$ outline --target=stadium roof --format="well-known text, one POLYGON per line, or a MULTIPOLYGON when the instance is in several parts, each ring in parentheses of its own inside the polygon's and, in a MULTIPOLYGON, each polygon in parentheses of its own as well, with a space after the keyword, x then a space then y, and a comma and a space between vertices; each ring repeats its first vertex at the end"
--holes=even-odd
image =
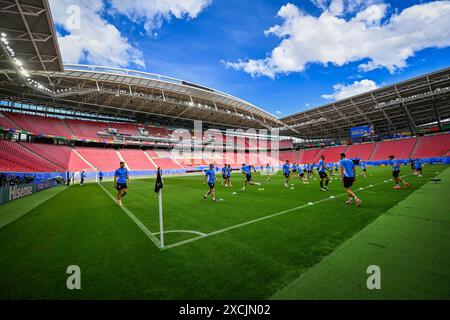
POLYGON ((247 128, 268 128, 279 127, 284 124, 275 116, 243 100, 213 89, 185 81, 156 74, 115 68, 79 65, 62 65, 56 34, 47 0, 0 0, 0 32, 6 34, 7 42, 1 44, 3 50, 0 62, 0 92, 4 98, 14 99, 25 103, 67 108, 76 110, 115 115, 145 118, 161 117, 170 119, 199 120, 217 125, 247 128), (20 70, 14 60, 20 60, 20 70))
MULTIPOLYGON (((15 50, 15 56, 21 60, 27 70, 59 71, 63 70, 61 57, 52 18, 50 12, 48 0, 0 0, 0 31, 6 33, 8 36, 9 45, 15 50)), ((0 70, 10 69, 10 61, 4 56, 0 56, 0 70)))
POLYGON ((401 132, 411 132, 416 133, 422 126, 442 126, 442 123, 450 122, 450 68, 441 70, 348 98, 305 111, 280 119, 297 132, 287 128, 283 131, 283 135, 291 135, 307 139, 340 138, 348 137, 350 128, 362 125, 373 125, 376 134, 391 134, 401 132))

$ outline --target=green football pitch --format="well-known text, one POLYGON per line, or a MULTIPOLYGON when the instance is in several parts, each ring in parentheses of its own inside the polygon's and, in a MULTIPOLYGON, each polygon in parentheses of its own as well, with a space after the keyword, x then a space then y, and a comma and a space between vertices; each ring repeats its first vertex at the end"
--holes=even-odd
MULTIPOLYGON (((0 206, 0 220, 6 215, 13 221, 0 228, 0 298, 7 299, 258 299, 267 299, 286 287, 387 211, 412 194, 440 172, 446 170, 445 165, 426 166, 423 179, 413 175, 409 167, 403 167, 402 173, 411 186, 394 191, 389 167, 368 168, 368 177, 357 177, 354 189, 363 202, 361 207, 347 205, 342 185, 336 177, 330 182, 330 192, 320 192, 318 180, 310 180, 307 185, 296 179, 291 180, 289 188, 284 188, 281 174, 274 175, 269 183, 261 173, 254 174, 254 180, 261 182, 261 186, 249 186, 245 192, 241 190, 243 179, 240 173, 232 173, 233 188, 221 187, 221 177, 217 176, 217 203, 201 198, 207 189, 202 176, 165 177, 163 194, 165 250, 158 248, 159 231, 158 198, 154 190, 154 179, 130 180, 128 195, 123 199, 124 209, 120 208, 114 201, 115 192, 112 181, 84 186, 60 187, 60 191, 47 195, 49 190, 0 206), (75 264, 81 268, 81 290, 68 290, 66 268, 75 264), (16 214, 21 217, 15 220, 9 217, 16 214)), ((448 185, 439 192, 448 193, 448 185)))

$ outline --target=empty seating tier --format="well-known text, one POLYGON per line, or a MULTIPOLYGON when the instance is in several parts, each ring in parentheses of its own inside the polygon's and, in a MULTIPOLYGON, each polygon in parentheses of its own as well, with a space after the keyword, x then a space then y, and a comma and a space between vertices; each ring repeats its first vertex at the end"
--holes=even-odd
POLYGON ((7 117, 6 114, 0 113, 0 127, 6 129, 21 129, 7 117))
POLYGON ((142 150, 128 149, 121 149, 120 153, 125 161, 130 170, 152 170, 156 169, 155 165, 152 163, 142 150))
POLYGON ((369 160, 377 144, 373 143, 362 143, 364 144, 360 144, 350 145, 348 148, 346 152, 346 157, 350 159, 357 158, 362 160, 365 161, 369 160))
POLYGON ((450 149, 450 134, 441 134, 429 136, 422 137, 419 141, 413 154, 412 153, 412 157, 417 158, 425 158, 438 157, 443 156, 449 153, 450 149))
POLYGON ((404 139, 385 141, 379 142, 376 150, 374 154, 370 160, 384 160, 388 159, 390 155, 394 155, 398 159, 404 159, 409 158, 414 148, 416 142, 416 138, 407 138, 409 139, 404 139))
POLYGON ((62 172, 64 169, 34 153, 18 143, 9 141, 2 140, 0 143, 0 171, 32 172, 62 172))
POLYGON ((340 161, 340 154, 346 151, 347 147, 345 146, 339 146, 337 147, 323 148, 320 152, 318 156, 320 158, 323 154, 325 157, 325 161, 328 162, 336 162, 340 161))
POLYGON ((17 113, 5 113, 8 117, 22 129, 33 133, 39 135, 50 135, 63 137, 67 138, 71 138, 71 133, 65 124, 63 120, 57 118, 45 117, 34 115, 23 114, 17 113))
POLYGON ((112 171, 118 168, 121 161, 117 154, 116 150, 108 148, 97 148, 81 147, 77 147, 76 150, 92 165, 99 170, 104 171, 112 171))

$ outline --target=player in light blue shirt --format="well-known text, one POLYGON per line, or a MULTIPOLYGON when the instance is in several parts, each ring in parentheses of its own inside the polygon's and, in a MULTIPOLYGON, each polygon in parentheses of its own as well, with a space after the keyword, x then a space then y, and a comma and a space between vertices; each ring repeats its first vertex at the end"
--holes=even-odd
POLYGON ((415 162, 415 169, 418 177, 421 178, 422 178, 422 174, 423 166, 422 161, 420 159, 416 159, 415 162))
POLYGON ((294 162, 291 167, 291 177, 296 177, 294 176, 298 175, 298 165, 294 162))
POLYGON ((120 167, 115 171, 114 178, 114 185, 118 192, 117 199, 119 206, 122 206, 122 199, 127 193, 127 183, 129 180, 128 170, 125 168, 125 164, 124 162, 120 162, 120 167))
POLYGON ((228 187, 232 187, 231 182, 231 173, 232 171, 231 166, 229 163, 227 166, 227 183, 228 187))
POLYGON ((343 183, 345 191, 349 196, 349 200, 345 202, 348 204, 353 204, 353 198, 355 201, 357 206, 360 206, 361 201, 352 190, 352 186, 356 178, 355 170, 355 166, 352 160, 346 158, 345 153, 340 153, 341 162, 340 160, 341 174, 341 180, 343 183))
POLYGON ((326 172, 325 156, 323 155, 321 155, 321 159, 319 161, 317 166, 317 170, 319 174, 320 180, 320 190, 322 191, 326 191, 330 190, 328 188, 329 178, 326 172), (325 186, 324 184, 325 181, 325 186))
POLYGON ((206 184, 207 183, 209 187, 209 191, 202 197, 206 200, 209 195, 211 195, 214 202, 216 202, 215 185, 215 178, 216 180, 215 173, 215 169, 214 164, 210 164, 209 167, 209 169, 205 171, 204 180, 204 184, 206 184))
POLYGON ((290 177, 291 174, 289 160, 286 160, 282 167, 283 173, 285 177, 285 184, 284 184, 286 188, 288 188, 288 184, 290 177))
POLYGON ((254 166, 252 165, 247 165, 244 163, 243 165, 242 163, 241 171, 245 176, 243 189, 241 190, 245 191, 246 189, 247 184, 260 186, 261 184, 252 180, 252 169, 254 173, 256 170, 254 166))
POLYGON ((407 182, 400 177, 400 163, 399 161, 395 159, 394 155, 390 155, 389 158, 389 163, 392 167, 392 173, 395 184, 394 189, 400 189, 400 183, 402 183, 404 187, 408 187, 409 185, 407 182))
POLYGON ((302 169, 302 166, 300 165, 298 165, 298 175, 299 179, 303 182, 304 185, 306 182, 305 173, 303 169, 304 168, 304 165, 302 169))
POLYGON ((223 178, 222 182, 222 186, 228 187, 227 186, 227 173, 228 167, 227 169, 227 164, 225 164, 223 168, 221 170, 222 178, 223 178))
POLYGON ((271 182, 271 175, 273 174, 274 170, 272 166, 268 163, 267 163, 264 169, 265 173, 267 176, 267 182, 271 182))
POLYGON ((86 175, 85 171, 82 171, 80 175, 80 185, 83 186, 84 186, 84 181, 86 177, 86 175))
POLYGON ((362 171, 361 175, 365 177, 367 177, 367 169, 366 164, 365 162, 361 162, 360 164, 362 171))

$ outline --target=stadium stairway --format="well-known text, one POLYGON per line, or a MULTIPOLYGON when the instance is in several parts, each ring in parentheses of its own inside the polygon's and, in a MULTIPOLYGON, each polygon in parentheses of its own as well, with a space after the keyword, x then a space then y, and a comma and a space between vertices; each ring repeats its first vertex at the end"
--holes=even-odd
POLYGON ((369 160, 373 160, 374 155, 376 154, 378 149, 380 145, 378 142, 374 144, 376 145, 375 146, 370 155, 368 159, 369 160))
POLYGON ((97 169, 92 165, 85 157, 80 154, 76 148, 72 148, 72 151, 81 159, 93 170, 97 169))
POLYGON ((147 150, 142 151, 144 152, 144 154, 147 158, 154 166, 156 168, 158 167, 155 162, 154 162, 152 158, 147 151, 147 150))
POLYGON ((416 142, 413 149, 409 155, 409 158, 413 156, 413 154, 415 154, 417 150, 420 145, 422 138, 423 137, 417 136, 416 138, 416 142))
POLYGON ((76 134, 74 132, 66 122, 63 118, 63 121, 64 125, 71 134, 72 137, 76 137, 76 134))
POLYGON ((125 167, 127 170, 131 170, 129 166, 120 152, 121 151, 116 149, 115 151, 117 155, 120 160, 120 161, 125 163, 125 167))

